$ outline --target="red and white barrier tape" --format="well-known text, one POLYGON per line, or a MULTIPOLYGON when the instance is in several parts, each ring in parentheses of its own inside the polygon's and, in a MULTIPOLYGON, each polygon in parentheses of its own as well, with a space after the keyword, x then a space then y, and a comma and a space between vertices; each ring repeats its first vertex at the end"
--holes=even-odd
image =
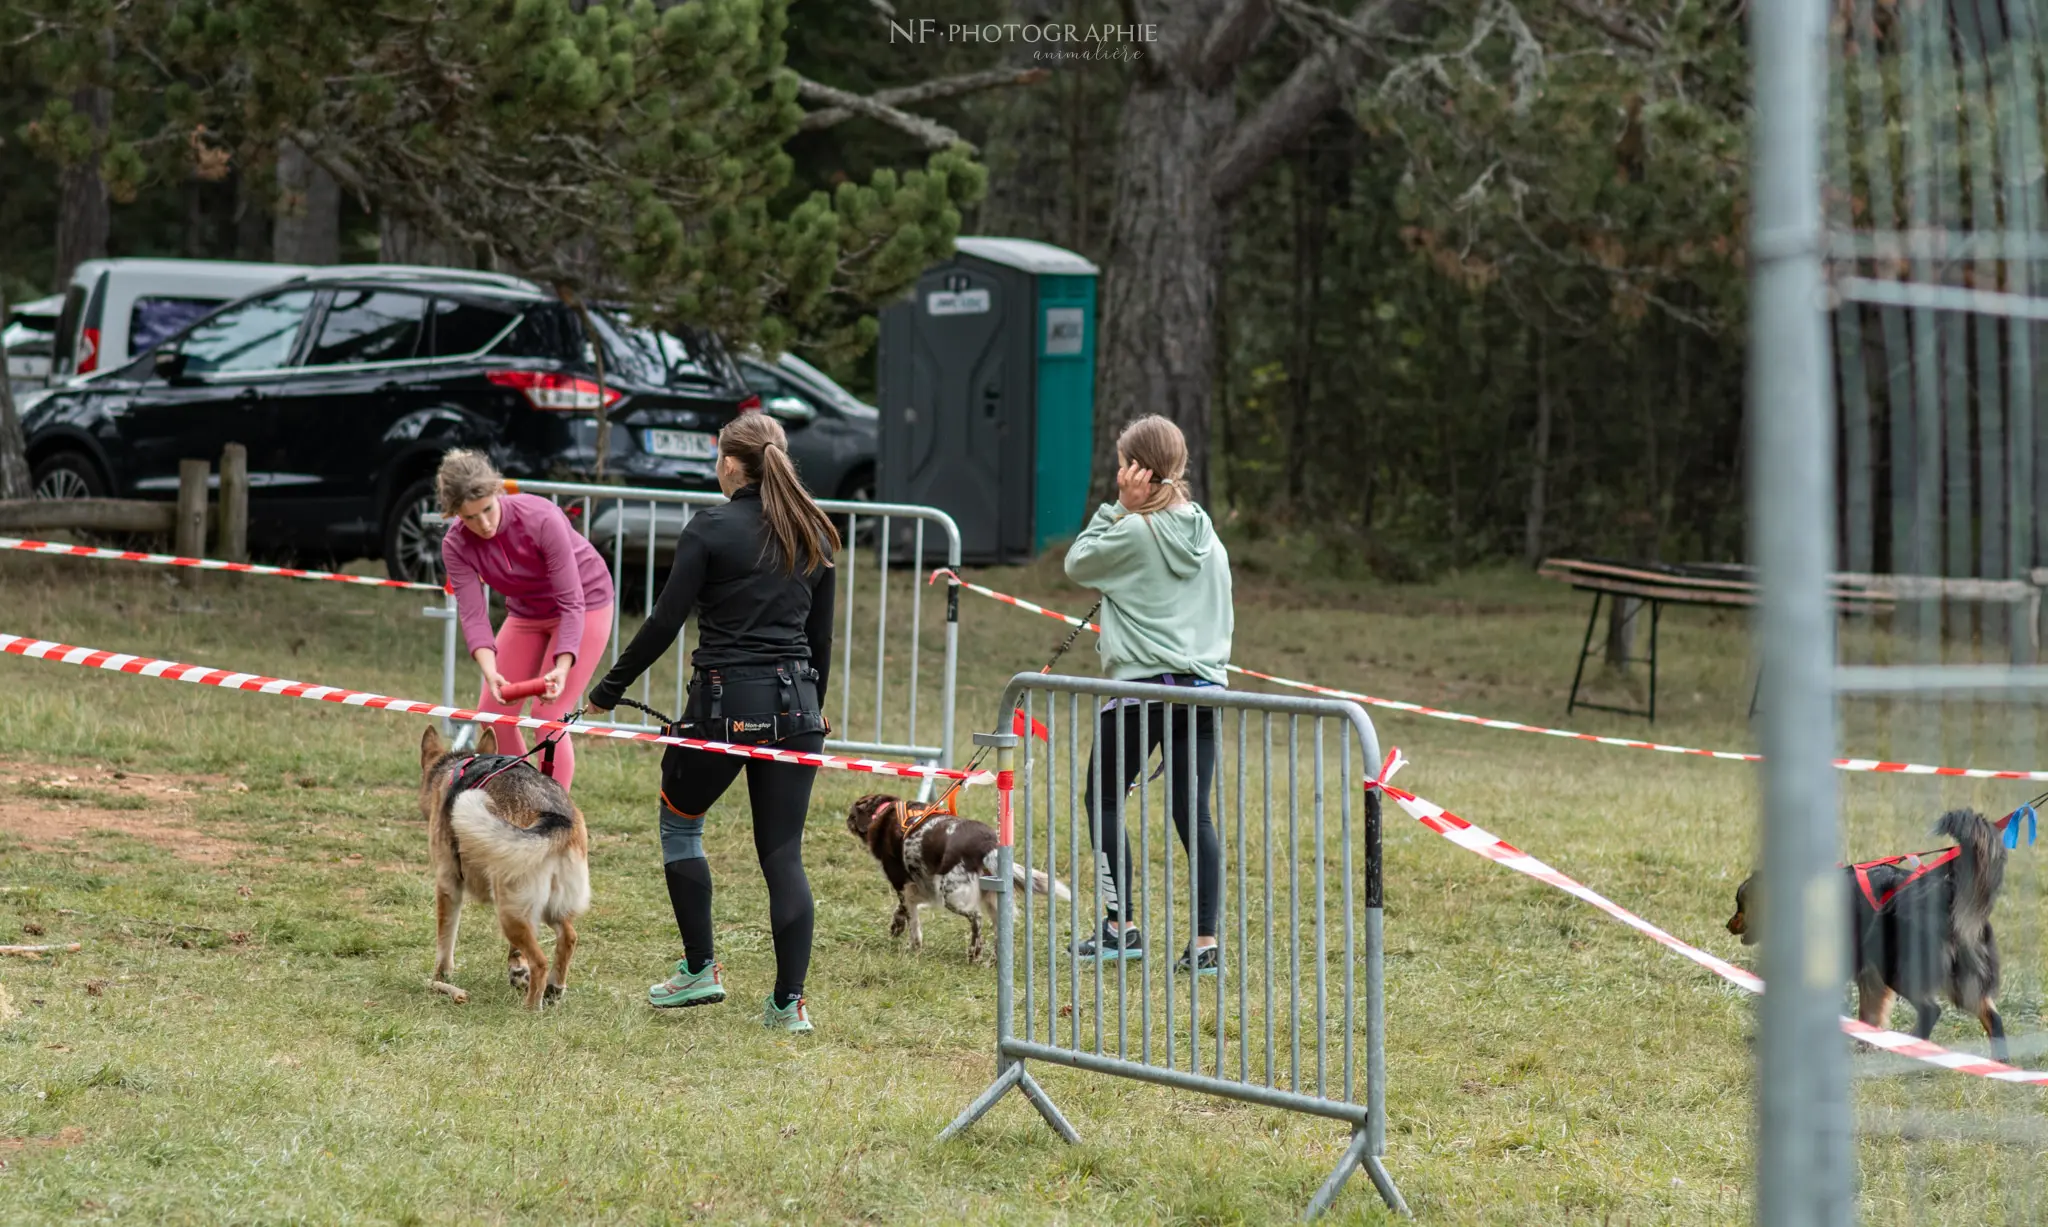
POLYGON ((401 580, 201 558, 108 549, 0 536, 0 549, 10 549, 47 555, 122 561, 236 573, 262 575, 434 592, 445 592, 444 586, 401 580))
MULTIPOLYGON (((1366 789, 1377 787, 1419 823, 1460 847, 1572 895, 1749 993, 1762 994, 1765 982, 1755 974, 1689 944, 1476 825, 1387 782, 1407 761, 1397 748, 1389 753, 1378 777, 1366 782, 1366 789)), ((1905 1033, 1878 1028, 1845 1016, 1839 1020, 1843 1032, 1870 1046, 1947 1069, 1999 1081, 2048 1085, 2048 1072, 2022 1070, 1984 1057, 1955 1052, 1905 1033)))
MULTIPOLYGON (((1762 762, 1762 754, 1694 748, 1619 737, 1604 736, 1471 715, 1289 679, 1229 664, 1226 668, 1236 674, 1311 693, 1481 727, 1529 733, 1608 745, 1739 762, 1762 762)), ((1832 761, 1839 770, 1997 780, 2048 781, 2048 770, 2007 770, 1941 766, 1868 759, 1839 758, 1832 761)), ((947 574, 963 588, 1017 608, 1100 633, 1097 625, 964 580, 943 567, 933 572, 928 584, 947 574)))
POLYGON ((422 715, 548 731, 563 729, 585 736, 641 741, 755 759, 917 779, 931 778, 956 780, 968 785, 992 784, 996 775, 989 771, 972 772, 871 759, 848 759, 839 756, 669 736, 640 731, 483 712, 339 688, 82 647, 0 633, 0 653, 118 672, 246 691, 422 715))

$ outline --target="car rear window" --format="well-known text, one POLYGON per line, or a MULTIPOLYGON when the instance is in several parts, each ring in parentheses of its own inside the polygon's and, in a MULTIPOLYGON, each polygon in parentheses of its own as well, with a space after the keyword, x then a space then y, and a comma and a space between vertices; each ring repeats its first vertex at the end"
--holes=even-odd
POLYGON ((517 312, 496 306, 442 299, 433 303, 429 355, 436 357, 456 357, 475 353, 490 345, 513 321, 517 312))
POLYGON ((567 361, 582 348, 580 333, 574 333, 566 309, 554 304, 538 304, 527 310, 513 329, 490 350, 492 354, 507 357, 538 358, 567 361))
POLYGON ((308 367, 401 361, 415 357, 426 313, 426 300, 414 294, 368 289, 337 289, 321 325, 319 336, 305 362, 308 367))
POLYGON ((219 306, 225 299, 158 296, 136 298, 131 309, 129 325, 129 352, 139 354, 205 316, 219 306))
POLYGON ((605 339, 608 359, 624 378, 659 387, 699 386, 724 386, 731 381, 723 375, 724 368, 702 338, 637 326, 613 311, 594 314, 600 332, 605 339))

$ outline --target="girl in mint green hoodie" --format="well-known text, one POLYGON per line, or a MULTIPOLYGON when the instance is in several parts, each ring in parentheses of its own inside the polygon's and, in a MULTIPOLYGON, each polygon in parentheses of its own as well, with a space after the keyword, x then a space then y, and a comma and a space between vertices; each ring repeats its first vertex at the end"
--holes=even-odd
MULTIPOLYGON (((1131 423, 1117 440, 1119 502, 1103 505, 1066 553, 1068 578, 1103 594, 1098 652, 1109 678, 1196 688, 1225 685, 1234 622, 1229 558, 1207 515, 1185 492, 1186 443, 1177 425, 1154 414, 1131 423)), ((1170 811, 1180 838, 1194 861, 1197 921, 1194 947, 1181 955, 1176 968, 1212 974, 1217 969, 1216 928, 1221 889, 1220 847, 1210 808, 1217 758, 1217 709, 1125 699, 1108 701, 1100 711, 1088 776, 1087 807, 1092 817, 1101 798, 1097 868, 1106 914, 1099 936, 1076 945, 1081 958, 1144 958, 1144 943, 1136 920, 1124 916, 1131 857, 1120 823, 1121 801, 1155 748, 1168 741, 1172 750, 1164 771, 1170 811), (1192 766, 1193 806, 1188 794, 1192 766)))

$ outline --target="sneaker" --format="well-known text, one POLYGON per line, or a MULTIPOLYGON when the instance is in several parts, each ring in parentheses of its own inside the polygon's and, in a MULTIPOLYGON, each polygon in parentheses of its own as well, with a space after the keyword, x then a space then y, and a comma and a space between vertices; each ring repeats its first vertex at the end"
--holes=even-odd
POLYGON ((648 1003, 655 1008, 679 1008, 722 1002, 727 996, 722 980, 722 964, 715 961, 698 973, 690 973, 687 959, 677 961, 674 974, 665 981, 649 986, 648 1003))
POLYGON ((801 996, 788 1007, 778 1007, 772 994, 765 1003, 763 1025, 771 1030, 781 1030, 792 1033, 808 1033, 814 1030, 808 1015, 805 999, 801 996))
POLYGON ((1193 961, 1193 970, 1200 975, 1214 975, 1220 972, 1220 948, 1216 944, 1185 951, 1176 962, 1174 970, 1179 973, 1185 973, 1190 971, 1192 955, 1193 961))
POLYGON ((1119 930, 1112 928, 1110 922, 1104 921, 1099 937, 1078 942, 1074 948, 1075 956, 1081 960, 1110 959, 1144 959, 1145 953, 1141 933, 1135 925, 1126 925, 1119 930))

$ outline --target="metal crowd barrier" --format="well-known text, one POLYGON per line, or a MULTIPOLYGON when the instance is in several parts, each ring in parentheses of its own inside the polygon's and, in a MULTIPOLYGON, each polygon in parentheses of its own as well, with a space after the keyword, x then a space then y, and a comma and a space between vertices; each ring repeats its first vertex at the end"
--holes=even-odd
MULTIPOLYGON (((834 752, 893 756, 940 764, 953 761, 958 641, 958 589, 945 587, 945 625, 939 689, 939 728, 920 720, 920 687, 929 683, 923 612, 928 597, 922 578, 930 567, 960 565, 961 547, 958 527, 946 512, 927 506, 819 499, 820 509, 844 520, 845 547, 838 558, 837 621, 828 712, 835 731, 824 745, 834 752), (891 587, 907 584, 908 592, 897 591, 898 622, 890 624, 891 587), (907 669, 907 675, 892 676, 891 662, 907 669), (909 619, 900 618, 903 602, 909 602, 909 619)), ((586 537, 608 557, 620 596, 614 607, 610 652, 614 663, 624 647, 621 624, 630 578, 638 581, 640 616, 648 616, 667 576, 675 542, 696 509, 727 502, 722 493, 522 480, 507 483, 516 492, 548 496, 565 507, 586 537)), ((688 655, 696 627, 693 618, 666 659, 642 677, 634 697, 671 715, 681 715, 689 670, 688 655), (666 667, 672 675, 657 689, 655 674, 666 667)), ((455 705, 458 665, 467 655, 456 626, 453 597, 423 612, 444 620, 443 702, 455 705)), ((613 723, 621 727, 658 731, 651 722, 633 723, 622 710, 613 723)))
POLYGON ((1351 1173, 1362 1165, 1390 1208, 1409 1213, 1383 1165, 1385 1091, 1380 794, 1362 788, 1381 759, 1374 726, 1355 702, 1020 673, 1004 691, 995 732, 973 736, 998 755, 999 867, 982 889, 997 892, 997 1080, 940 1135, 950 1138, 978 1119, 1010 1088, 1020 1089, 1064 1140, 1078 1136, 1024 1065, 1037 1060, 1331 1118, 1351 1125, 1352 1142, 1307 1209, 1311 1218, 1328 1208, 1351 1173), (1180 798, 1200 796, 1190 733, 1215 739, 1214 813, 1221 863, 1215 921, 1219 968, 1193 977, 1174 967, 1198 926, 1202 884, 1170 817, 1180 798), (1076 943, 1097 936, 1104 913, 1101 797, 1083 800, 1095 756, 1137 775, 1121 808, 1126 844, 1123 915, 1140 927, 1148 957, 1083 960, 1076 943), (1012 874, 1018 860, 1068 886, 1070 899, 1034 892, 1013 903, 1012 874), (1008 732, 1020 707, 1033 736, 1008 732), (1146 747, 1161 743, 1157 779, 1146 747))

